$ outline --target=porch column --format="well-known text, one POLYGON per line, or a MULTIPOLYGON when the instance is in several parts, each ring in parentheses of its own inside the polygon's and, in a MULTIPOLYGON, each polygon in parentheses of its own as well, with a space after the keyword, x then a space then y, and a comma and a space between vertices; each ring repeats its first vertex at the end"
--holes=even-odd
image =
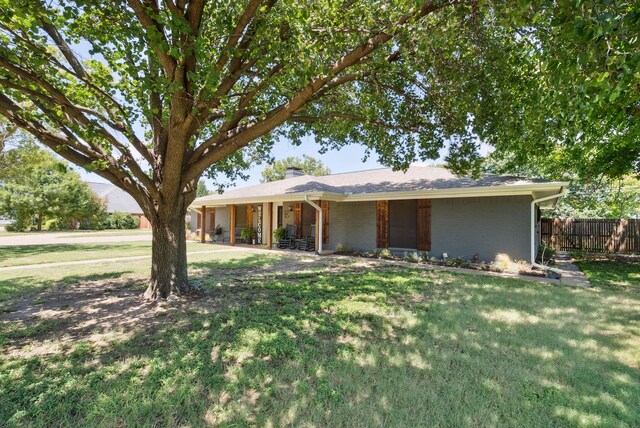
POLYGON ((201 237, 200 242, 203 243, 205 242, 206 219, 206 206, 202 206, 200 215, 201 217, 200 225, 201 227, 201 237))
POLYGON ((321 249, 322 239, 322 231, 320 222, 322 221, 320 214, 321 214, 321 210, 316 209, 315 214, 315 242, 314 246, 315 246, 314 250, 318 253, 319 253, 321 249))
POLYGON ((268 249, 272 249, 273 227, 273 221, 272 223, 273 215, 273 202, 267 203, 266 216, 265 224, 266 224, 267 241, 267 245, 268 249))
POLYGON ((211 238, 211 241, 213 241, 215 234, 216 223, 215 220, 216 209, 215 208, 211 208, 210 213, 210 225, 209 229, 212 234, 210 238, 211 238))
POLYGON ((230 221, 229 242, 231 246, 235 246, 235 238, 236 216, 236 205, 233 204, 229 206, 230 217, 230 221))

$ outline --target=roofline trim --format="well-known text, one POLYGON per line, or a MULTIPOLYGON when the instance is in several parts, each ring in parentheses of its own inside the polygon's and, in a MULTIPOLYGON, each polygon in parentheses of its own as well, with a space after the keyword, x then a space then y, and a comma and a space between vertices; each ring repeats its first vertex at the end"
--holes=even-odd
POLYGON ((244 204, 270 202, 303 201, 306 195, 311 198, 337 202, 349 202, 383 200, 424 199, 436 199, 458 197, 512 196, 531 195, 536 191, 549 191, 568 186, 568 182, 551 182, 547 183, 538 183, 522 185, 512 185, 490 186, 471 188, 467 187, 461 188, 425 190, 394 192, 385 192, 354 194, 346 194, 331 192, 301 192, 253 197, 248 197, 195 201, 189 207, 198 208, 203 206, 212 207, 220 207, 232 204, 244 204))

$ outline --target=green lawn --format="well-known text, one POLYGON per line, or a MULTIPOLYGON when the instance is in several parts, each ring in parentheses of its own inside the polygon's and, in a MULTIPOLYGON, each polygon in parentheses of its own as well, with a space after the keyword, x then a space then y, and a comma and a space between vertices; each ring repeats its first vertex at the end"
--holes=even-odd
MULTIPOLYGON (((84 339, 66 345, 62 353, 0 357, 0 420, 7 426, 395 426, 640 426, 640 294, 608 288, 571 288, 489 277, 430 272, 413 267, 348 265, 292 269, 290 259, 223 252, 191 257, 191 278, 202 282, 208 293, 184 308, 158 313, 151 328, 139 325, 100 345, 84 339)), ((71 289, 104 278, 124 278, 126 285, 142 291, 149 261, 73 267, 63 272, 53 269, 0 275, 0 297, 10 306, 22 287, 71 289)), ((0 347, 32 341, 27 350, 34 349, 44 340, 57 340, 67 328, 64 320, 55 319, 23 325, 0 323, 0 347)), ((34 305, 47 295, 33 294, 34 305)))
MULTIPOLYGON (((0 267, 18 266, 34 264, 98 259, 147 255, 151 255, 151 241, 134 241, 136 242, 116 243, 72 244, 58 244, 11 246, 0 246, 0 267)), ((225 247, 191 242, 187 242, 187 251, 203 251, 221 249, 225 247)))
POLYGON ((49 230, 22 232, 8 232, 0 229, 0 238, 4 237, 21 236, 30 236, 41 234, 59 234, 63 237, 79 237, 77 238, 96 236, 128 236, 147 235, 151 235, 151 230, 146 230, 135 229, 131 230, 104 230, 100 231, 86 230, 48 231, 49 230))
POLYGON ((608 287, 623 290, 640 292, 640 257, 624 257, 614 260, 604 256, 592 256, 581 260, 577 263, 582 270, 594 286, 601 287, 608 287))

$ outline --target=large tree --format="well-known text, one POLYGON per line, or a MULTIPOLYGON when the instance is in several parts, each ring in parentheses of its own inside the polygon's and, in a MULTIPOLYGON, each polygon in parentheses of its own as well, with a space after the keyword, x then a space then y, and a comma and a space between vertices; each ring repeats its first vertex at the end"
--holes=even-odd
POLYGON ((284 179, 286 174, 286 169, 290 167, 300 168, 304 174, 318 176, 331 174, 330 169, 324 165, 322 161, 311 156, 304 154, 302 158, 296 157, 288 157, 274 162, 263 170, 261 174, 263 183, 273 181, 284 179))
POLYGON ((60 227, 69 228, 80 222, 92 227, 100 227, 106 213, 103 204, 76 172, 69 168, 68 164, 51 153, 40 148, 32 140, 24 139, 17 146, 0 153, 0 215, 7 216, 16 220, 13 227, 20 231, 35 225, 40 231, 44 220, 55 220, 60 227))
MULTIPOLYGON (((205 172, 211 179, 222 173, 233 178, 254 160, 266 156, 275 138, 286 137, 295 143, 310 133, 327 149, 350 143, 364 144, 369 152, 378 152, 381 161, 400 168, 417 159, 435 159, 446 141, 449 145, 448 165, 456 171, 478 170, 477 138, 488 139, 496 147, 520 149, 545 133, 544 123, 575 94, 553 90, 554 86, 568 90, 576 77, 565 70, 578 68, 570 53, 587 44, 572 45, 573 18, 608 12, 607 7, 620 15, 631 13, 610 2, 597 11, 581 1, 488 3, 476 0, 398 0, 389 2, 261 0, 228 1, 184 0, 72 1, 0 0, 0 113, 70 161, 96 172, 133 196, 153 225, 152 276, 145 296, 154 299, 188 291, 184 215, 195 196, 198 181, 205 172), (563 11, 564 23, 554 19, 556 6, 563 11), (558 104, 549 103, 542 94, 557 95, 558 104), (569 52, 566 56, 546 57, 554 52, 569 52)), ((624 39, 621 48, 633 43, 626 33, 610 31, 607 37, 624 39)), ((599 68, 600 62, 583 61, 579 66, 599 68)), ((630 110, 621 121, 629 127, 628 117, 638 115, 630 110)), ((556 143, 562 132, 553 132, 548 138, 556 143)), ((568 123, 556 121, 553 129, 562 130, 568 123)), ((624 93, 635 87, 625 80, 624 93)), ((632 103, 633 95, 617 98, 632 103)), ((620 124, 615 135, 628 131, 620 124)), ((606 42, 598 42, 595 55, 606 42)))

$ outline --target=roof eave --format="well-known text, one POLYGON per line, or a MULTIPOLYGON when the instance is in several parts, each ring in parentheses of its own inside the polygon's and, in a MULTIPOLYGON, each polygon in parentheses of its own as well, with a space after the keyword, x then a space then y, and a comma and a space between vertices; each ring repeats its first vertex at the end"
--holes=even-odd
POLYGON ((195 200, 190 206, 192 208, 198 208, 203 206, 210 207, 219 207, 234 204, 247 204, 269 202, 277 202, 300 201, 304 200, 305 196, 314 199, 318 199, 332 201, 344 200, 344 195, 330 192, 297 192, 295 193, 290 193, 271 195, 267 195, 256 197, 253 196, 249 197, 231 198, 215 199, 205 200, 206 196, 195 200))
POLYGON ((469 187, 446 189, 432 189, 409 191, 378 192, 372 193, 344 194, 332 192, 301 192, 259 196, 259 197, 226 198, 206 200, 206 196, 195 200, 190 206, 191 208, 208 207, 220 207, 232 204, 245 204, 269 202, 284 202, 304 200, 305 196, 316 199, 339 202, 373 201, 380 200, 429 199, 499 196, 513 196, 532 195, 536 192, 548 192, 567 187, 569 183, 565 182, 549 182, 547 183, 517 184, 495 186, 469 187))
POLYGON ((452 189, 433 189, 412 191, 394 192, 384 192, 346 195, 343 201, 347 202, 352 201, 397 200, 410 199, 433 199, 471 197, 496 196, 512 196, 533 195, 533 192, 537 192, 551 191, 562 188, 569 184, 564 182, 553 182, 549 183, 541 183, 521 185, 507 185, 495 186, 454 188, 452 189))

